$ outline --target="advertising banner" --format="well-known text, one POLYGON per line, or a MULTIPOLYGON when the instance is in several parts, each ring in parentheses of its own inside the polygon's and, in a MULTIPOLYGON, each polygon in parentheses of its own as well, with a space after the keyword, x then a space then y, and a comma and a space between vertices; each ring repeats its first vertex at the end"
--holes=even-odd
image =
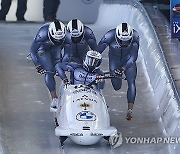
POLYGON ((171 0, 171 34, 172 38, 176 38, 180 39, 180 0, 171 0))

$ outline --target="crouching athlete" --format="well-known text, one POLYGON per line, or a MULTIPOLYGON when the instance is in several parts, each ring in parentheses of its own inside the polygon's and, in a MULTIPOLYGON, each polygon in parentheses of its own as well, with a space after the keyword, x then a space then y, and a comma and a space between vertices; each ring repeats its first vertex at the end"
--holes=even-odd
POLYGON ((86 55, 84 61, 83 59, 83 64, 71 63, 60 63, 56 65, 57 70, 60 77, 63 81, 63 82, 67 87, 69 83, 74 84, 83 84, 87 85, 94 81, 94 80, 98 81, 95 83, 97 89, 103 89, 104 87, 104 80, 100 77, 103 76, 103 72, 100 70, 100 66, 102 59, 102 57, 100 53, 96 51, 90 50, 92 51, 88 51, 86 55), (65 72, 68 71, 70 72, 70 81, 69 81, 65 72))

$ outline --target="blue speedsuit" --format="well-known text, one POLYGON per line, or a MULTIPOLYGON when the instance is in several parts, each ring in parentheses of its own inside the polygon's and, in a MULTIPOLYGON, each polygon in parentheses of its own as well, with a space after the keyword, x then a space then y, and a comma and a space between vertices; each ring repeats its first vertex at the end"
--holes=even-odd
POLYGON ((45 24, 39 29, 39 30, 37 34, 34 39, 30 48, 30 53, 35 66, 40 65, 47 71, 45 75, 45 82, 50 92, 54 91, 55 89, 55 81, 54 77, 55 73, 55 65, 60 62, 62 61, 62 59, 61 50, 63 49, 63 45, 54 45, 50 40, 48 36, 48 31, 49 23, 45 24))
MULTIPOLYGON (((128 103, 134 103, 136 94, 136 90, 135 81, 137 73, 136 61, 138 56, 139 44, 139 37, 138 33, 134 30, 133 31, 133 36, 131 44, 127 47, 124 48, 120 46, 116 39, 116 29, 113 29, 109 31, 103 36, 98 45, 98 50, 101 54, 104 51, 107 46, 109 46, 109 54, 108 52, 109 58, 109 68, 110 72, 112 72, 116 69, 123 67, 125 68, 125 73, 128 85, 128 89, 127 94, 128 103)), ((118 78, 113 78, 115 79, 111 79, 112 84, 114 89, 118 91, 121 87, 122 83, 122 79, 118 78)))
MULTIPOLYGON (((83 84, 87 85, 89 84, 96 79, 96 76, 103 75, 105 74, 99 69, 98 69, 91 73, 86 70, 83 66, 83 65, 75 63, 70 62, 70 63, 66 64, 68 63, 59 63, 56 65, 58 73, 59 74, 61 79, 63 80, 67 77, 65 73, 65 71, 69 71, 71 74, 71 83, 74 84, 83 84)), ((98 82, 100 83, 95 84, 98 89, 103 89, 104 87, 104 81, 102 82, 98 82)))
POLYGON ((96 50, 97 48, 96 38, 95 37, 92 30, 89 27, 85 26, 84 27, 84 31, 83 36, 80 42, 76 44, 72 42, 72 41, 71 37, 69 33, 67 33, 65 42, 64 49, 63 62, 74 62, 82 64, 86 54, 89 50, 89 46, 92 50, 96 50))

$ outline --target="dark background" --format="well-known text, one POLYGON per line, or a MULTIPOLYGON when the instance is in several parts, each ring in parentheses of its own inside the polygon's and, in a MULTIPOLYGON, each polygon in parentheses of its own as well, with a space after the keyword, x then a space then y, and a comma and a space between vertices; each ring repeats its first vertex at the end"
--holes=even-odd
POLYGON ((163 13, 170 23, 170 0, 142 0, 139 2, 144 3, 149 3, 155 6, 157 6, 157 9, 163 13))

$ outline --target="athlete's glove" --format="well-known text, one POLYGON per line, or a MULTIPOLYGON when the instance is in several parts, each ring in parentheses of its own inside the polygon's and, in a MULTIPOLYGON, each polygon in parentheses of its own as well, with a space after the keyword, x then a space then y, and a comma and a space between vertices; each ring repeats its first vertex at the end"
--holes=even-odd
POLYGON ((124 67, 122 67, 118 69, 113 70, 115 71, 113 72, 117 75, 122 75, 123 74, 125 70, 124 67))
POLYGON ((96 76, 96 83, 101 82, 105 81, 104 80, 102 76, 100 75, 101 76, 96 76))
POLYGON ((70 83, 68 79, 66 77, 63 81, 65 87, 67 88, 68 85, 70 85, 70 83))
POLYGON ((41 75, 46 73, 46 72, 42 66, 41 65, 37 65, 36 68, 37 72, 41 75))

